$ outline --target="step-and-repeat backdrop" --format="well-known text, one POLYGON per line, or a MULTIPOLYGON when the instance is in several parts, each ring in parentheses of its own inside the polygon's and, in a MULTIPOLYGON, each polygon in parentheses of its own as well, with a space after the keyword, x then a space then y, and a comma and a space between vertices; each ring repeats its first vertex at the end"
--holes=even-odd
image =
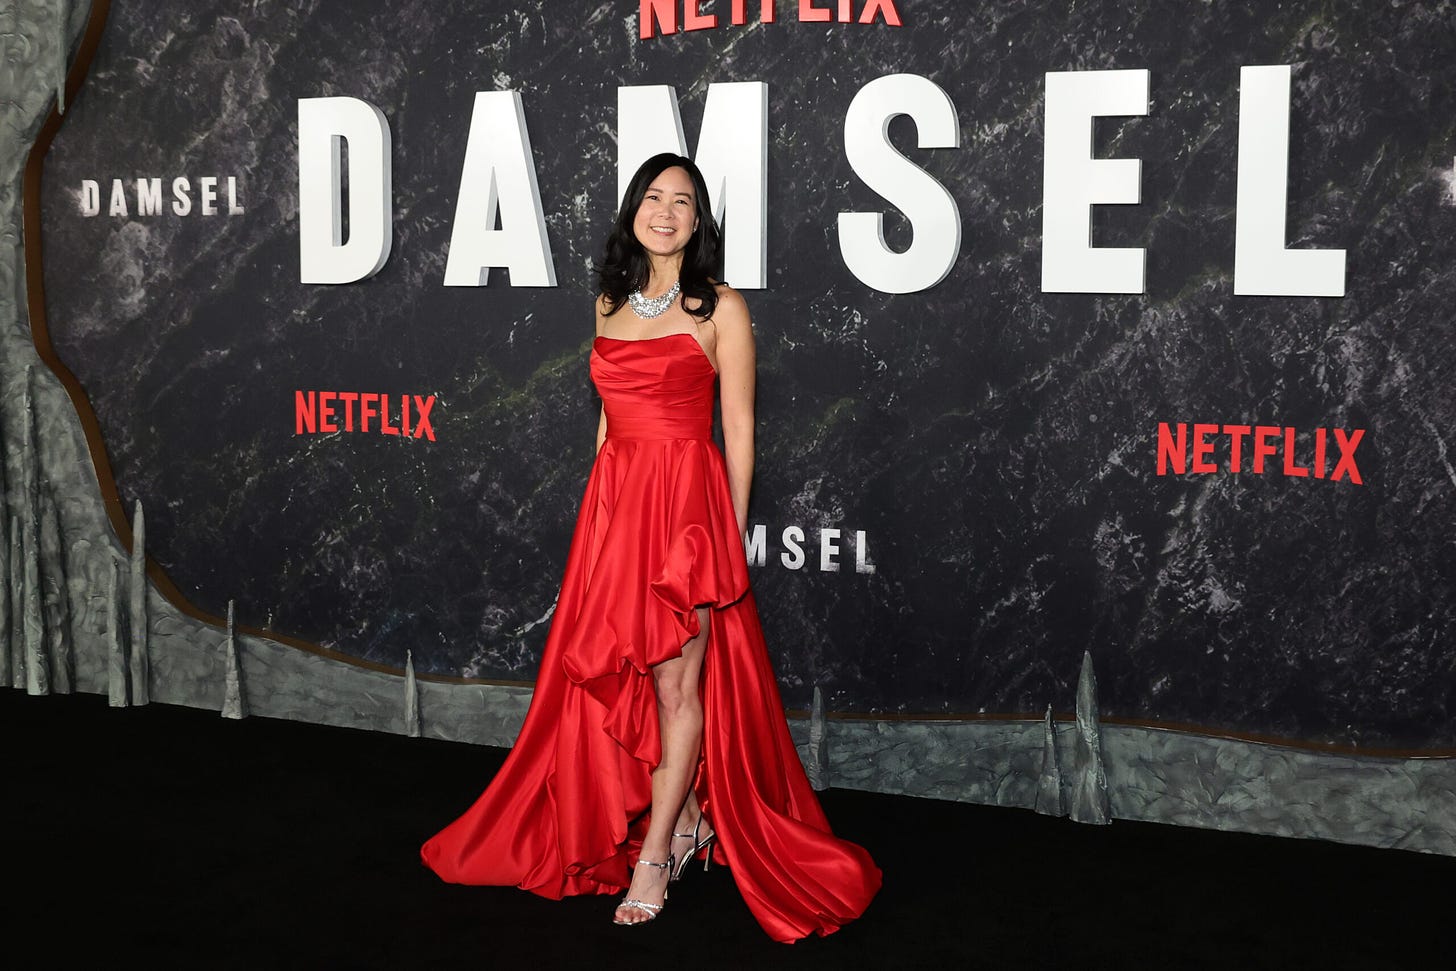
POLYGON ((1426 748, 1456 743, 1456 366, 1450 310, 1456 303, 1456 22, 1443 4, 1192 4, 921 0, 673 0, 242 3, 235 0, 114 0, 99 55, 47 159, 43 200, 48 322, 57 351, 87 388, 123 499, 146 505, 149 549, 193 604, 217 614, 235 597, 242 620, 373 661, 480 679, 531 679, 543 642, 594 440, 598 404, 588 379, 592 275, 624 178, 647 154, 680 148, 705 169, 728 239, 724 278, 744 291, 756 321, 760 451, 747 547, 772 652, 790 704, 820 684, 835 711, 968 714, 1067 709, 1083 650, 1095 657, 1105 713, 1307 739, 1426 748))

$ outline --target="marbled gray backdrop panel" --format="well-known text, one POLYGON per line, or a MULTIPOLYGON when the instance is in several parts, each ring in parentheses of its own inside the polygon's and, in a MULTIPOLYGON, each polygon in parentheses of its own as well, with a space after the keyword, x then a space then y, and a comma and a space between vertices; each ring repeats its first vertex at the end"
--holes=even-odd
MULTIPOLYGON (((1449 308, 1456 299, 1451 168, 1456 146, 1456 15, 1441 5, 1216 4, 957 2, 902 1, 903 29, 798 24, 785 6, 778 23, 638 41, 635 3, 323 2, 283 5, 117 0, 92 75, 51 151, 44 194, 48 312, 56 346, 90 393, 124 499, 147 504, 149 548, 196 604, 219 615, 237 597, 241 618, 372 660, 490 678, 531 678, 590 456, 596 403, 586 377, 592 261, 614 207, 616 87, 675 84, 692 144, 709 82, 756 79, 770 82, 769 290, 748 293, 759 331, 761 443, 752 521, 867 530, 876 574, 791 572, 771 561, 754 575, 774 660, 792 705, 821 683, 832 710, 1007 712, 1069 706, 1082 650, 1095 655, 1104 712, 1321 740, 1412 746, 1456 744, 1452 534, 1456 479, 1446 445, 1456 410, 1449 308), (850 170, 841 147, 844 112, 863 83, 895 71, 925 74, 947 91, 960 114, 962 148, 920 152, 903 118, 891 138, 955 196, 965 228, 960 258, 943 284, 917 295, 880 295, 854 280, 837 255, 836 212, 888 208, 850 170), (1153 100, 1148 117, 1098 123, 1098 154, 1143 158, 1143 206, 1098 209, 1097 243, 1148 247, 1148 293, 1112 298, 1039 293, 1043 74, 1048 69, 1150 68, 1153 100), (301 286, 297 281, 296 99, 324 95, 364 97, 388 115, 394 137, 395 249, 383 272, 358 286, 301 286), (522 92, 560 288, 511 290, 500 270, 486 289, 444 288, 443 271, 474 91, 509 88, 522 92), (1293 64, 1290 245, 1347 249, 1349 295, 1342 300, 1234 298, 1232 276, 1239 67, 1293 64), (1359 456, 1364 485, 1249 475, 1159 478, 1154 471, 1159 420, 1366 428, 1359 456), (435 443, 359 435, 293 436, 294 389, 438 393, 435 443), (81 218, 81 179, 239 175, 246 216, 81 218)), ((891 243, 905 245, 910 229, 893 211, 885 218, 891 243)))

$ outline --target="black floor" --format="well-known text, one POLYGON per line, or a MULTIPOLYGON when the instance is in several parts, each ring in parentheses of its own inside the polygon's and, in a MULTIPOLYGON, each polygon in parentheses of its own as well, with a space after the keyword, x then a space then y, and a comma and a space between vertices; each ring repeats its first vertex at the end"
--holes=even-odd
POLYGON ((1450 968, 1456 858, 1126 822, 1094 828, 1023 811, 833 790, 822 797, 837 832, 868 847, 885 872, 884 889, 863 918, 833 936, 780 946, 765 937, 736 894, 728 870, 689 873, 652 926, 614 928, 608 897, 547 901, 513 889, 445 886, 418 863, 417 845, 470 803, 501 761, 501 750, 262 719, 227 722, 215 713, 167 706, 111 710, 101 695, 33 698, 0 689, 5 769, 0 788, 0 867, 9 902, 0 904, 0 963, 7 967, 312 968, 886 968, 1450 968))

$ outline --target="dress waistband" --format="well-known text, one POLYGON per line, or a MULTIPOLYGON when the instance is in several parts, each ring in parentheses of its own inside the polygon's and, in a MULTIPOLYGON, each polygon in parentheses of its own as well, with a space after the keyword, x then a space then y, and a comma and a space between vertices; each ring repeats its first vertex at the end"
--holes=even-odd
POLYGON ((640 440, 711 439, 711 418, 654 416, 650 417, 615 415, 609 412, 607 416, 607 439, 640 440))

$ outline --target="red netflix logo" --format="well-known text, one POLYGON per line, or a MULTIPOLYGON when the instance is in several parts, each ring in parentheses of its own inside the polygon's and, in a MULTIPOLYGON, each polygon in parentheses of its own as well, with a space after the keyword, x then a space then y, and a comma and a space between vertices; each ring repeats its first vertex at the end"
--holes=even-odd
POLYGON ((1220 461, 1226 458, 1228 472, 1243 472, 1246 450, 1250 455, 1249 469, 1255 474, 1264 474, 1268 465, 1277 468, 1287 477, 1324 479, 1329 472, 1330 444, 1340 453, 1329 477, 1332 482, 1348 478, 1354 485, 1363 485, 1355 454, 1365 434, 1365 429, 1352 430, 1316 428, 1313 432, 1300 432, 1292 426, 1192 424, 1191 466, 1189 462, 1189 425, 1158 423, 1157 475, 1211 474, 1220 471, 1220 461), (1300 465, 1301 457, 1310 464, 1300 465))
POLYGON ((295 394, 295 434, 350 432, 370 432, 397 437, 436 440, 430 417, 437 396, 401 395, 393 396, 389 394, 298 390, 295 394), (393 424, 392 416, 398 416, 399 424, 393 424))
MULTIPOLYGON (((716 28, 719 23, 718 14, 704 12, 715 0, 639 0, 639 35, 641 39, 650 39, 658 35, 672 35, 680 29, 688 32, 716 28)), ((797 20, 801 22, 822 23, 830 22, 868 24, 882 22, 889 26, 900 27, 903 22, 894 0, 787 0, 797 7, 797 20)), ((747 25, 749 6, 757 6, 759 23, 774 23, 777 19, 777 0, 716 0, 729 8, 730 23, 735 26, 747 25)))

